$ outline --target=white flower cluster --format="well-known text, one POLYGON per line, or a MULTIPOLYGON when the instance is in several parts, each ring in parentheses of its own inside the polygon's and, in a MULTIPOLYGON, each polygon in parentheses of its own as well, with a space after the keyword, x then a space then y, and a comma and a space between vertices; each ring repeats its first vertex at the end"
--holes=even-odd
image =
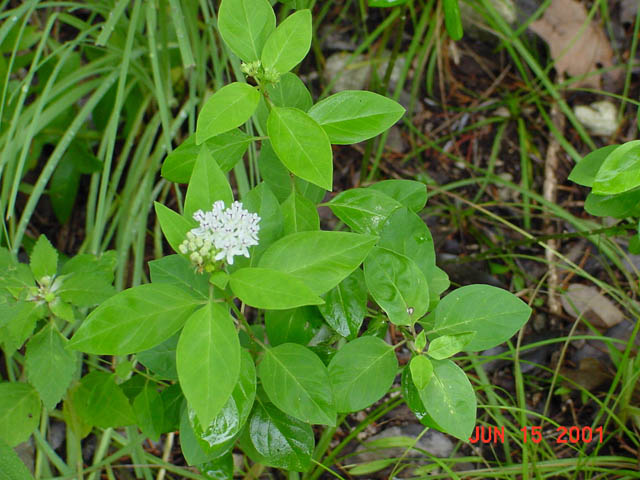
POLYGON ((210 267, 216 262, 226 258, 227 264, 233 264, 233 256, 242 255, 249 257, 248 247, 258 244, 259 216, 244 209, 241 203, 236 201, 230 207, 226 209, 223 201, 218 201, 213 204, 212 210, 205 212, 198 210, 193 214, 193 218, 199 222, 200 226, 187 233, 187 239, 178 247, 181 253, 188 254, 192 262, 200 269, 210 267))

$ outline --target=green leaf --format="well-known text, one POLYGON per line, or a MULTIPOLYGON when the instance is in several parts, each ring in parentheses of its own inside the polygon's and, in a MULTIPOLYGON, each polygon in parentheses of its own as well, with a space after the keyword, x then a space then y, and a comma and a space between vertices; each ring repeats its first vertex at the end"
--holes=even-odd
POLYGON ((311 46, 312 30, 312 20, 310 10, 300 10, 287 17, 268 38, 264 46, 261 57, 262 63, 265 68, 272 68, 281 73, 288 72, 305 58, 311 46))
POLYGON ((320 125, 302 110, 286 107, 273 107, 267 121, 267 128, 273 149, 278 157, 291 172, 298 176, 327 190, 332 190, 333 172, 332 152, 329 139, 320 125))
POLYGON ((270 345, 275 346, 285 343, 293 343, 305 345, 313 338, 314 334, 313 325, 318 323, 319 314, 315 307, 299 307, 299 308, 287 310, 268 310, 265 314, 265 326, 270 345))
POLYGON ((210 454, 203 450, 201 444, 196 436, 190 421, 189 416, 196 416, 192 409, 187 408, 185 401, 185 406, 182 410, 180 418, 180 429, 179 433, 180 437, 180 446, 184 457, 188 465, 190 466, 203 464, 216 458, 217 453, 210 454))
POLYGON ((610 216, 616 218, 625 218, 629 216, 637 216, 640 211, 640 187, 623 193, 610 195, 599 195, 592 193, 588 194, 584 204, 584 209, 590 214, 596 216, 610 216))
POLYGON ((198 210, 208 211, 216 201, 222 200, 227 208, 233 203, 233 194, 227 178, 206 148, 201 149, 195 164, 187 190, 184 207, 184 215, 190 217, 198 210))
POLYGON ((227 309, 220 304, 208 303, 206 306, 193 313, 187 321, 180 336, 176 354, 177 369, 181 387, 189 403, 195 411, 201 424, 209 425, 216 415, 220 412, 231 395, 238 379, 240 366, 240 346, 234 322, 227 309))
POLYGON ((128 399, 121 388, 116 384, 115 375, 100 371, 93 371, 82 378, 79 388, 73 392, 73 403, 80 416, 89 424, 104 428, 125 426, 135 424, 135 415, 128 399))
POLYGON ((176 367, 176 352, 179 335, 173 335, 173 336, 148 350, 137 353, 136 357, 140 363, 157 375, 164 379, 173 380, 178 380, 178 375, 176 367))
POLYGON ((261 176, 265 182, 276 196, 281 203, 290 196, 292 191, 291 182, 291 175, 287 169, 278 158, 269 141, 262 141, 258 160, 258 164, 261 176))
POLYGON ((440 301, 434 312, 435 320, 427 336, 432 340, 443 335, 452 335, 470 332, 477 333, 466 346, 464 351, 476 351, 488 349, 504 342, 516 333, 528 319, 531 313, 531 308, 519 298, 507 291, 499 288, 487 285, 468 285, 460 288, 450 293, 440 301))
POLYGON ((225 455, 198 466, 198 470, 207 478, 213 480, 224 480, 233 478, 234 468, 234 458, 231 452, 225 453, 225 455))
POLYGON ((356 90, 345 90, 330 96, 314 105, 309 111, 309 115, 318 122, 327 134, 332 144, 353 144, 369 139, 385 131, 398 121, 406 110, 394 100, 372 92, 356 90))
POLYGON ((314 434, 311 426, 280 411, 272 405, 268 404, 257 403, 249 421, 248 436, 243 445, 249 443, 251 452, 248 454, 258 457, 252 459, 266 465, 291 471, 308 471, 312 464, 312 456, 315 444, 314 434))
POLYGON ((431 357, 438 360, 442 360, 450 357, 462 351, 471 341, 475 335, 475 332, 467 332, 454 335, 445 335, 438 337, 431 341, 427 353, 431 357))
POLYGON ((61 298, 56 298, 51 302, 47 303, 53 315, 66 321, 71 323, 75 322, 75 317, 72 305, 63 301, 61 298))
POLYGON ((626 143, 618 147, 609 154, 596 174, 593 184, 593 193, 601 195, 606 195, 622 193, 640 186, 640 140, 634 140, 626 143))
POLYGON ((34 386, 47 409, 52 410, 65 394, 72 380, 77 367, 76 356, 73 352, 69 352, 65 348, 67 341, 60 333, 52 321, 30 339, 27 345, 25 359, 27 378, 30 384, 34 386))
POLYGON ((417 419, 424 425, 428 424, 429 417, 420 397, 419 392, 415 385, 410 369, 410 365, 406 365, 402 372, 401 379, 401 388, 402 396, 410 410, 415 414, 417 419))
POLYGON ((376 302, 385 311, 390 321, 398 325, 411 325, 426 313, 429 303, 429 289, 423 274, 414 261, 405 256, 384 248, 376 247, 371 252, 364 263, 365 280, 370 293, 376 302))
POLYGON ((241 266, 250 265, 257 265, 262 253, 276 240, 282 236, 283 228, 283 215, 282 210, 277 199, 269 187, 265 182, 262 182, 252 189, 244 196, 243 201, 244 208, 251 212, 257 213, 260 218, 259 227, 259 244, 251 247, 249 250, 250 258, 245 260, 245 257, 240 257, 236 263, 241 266))
POLYGON ((276 18, 272 8, 267 0, 222 0, 218 15, 218 26, 220 34, 227 45, 236 55, 246 62, 259 60, 266 41, 275 29, 276 18))
POLYGON ((411 372, 411 376, 416 389, 421 390, 425 388, 433 376, 433 366, 430 360, 426 357, 422 355, 417 355, 412 358, 409 367, 411 372))
POLYGON ((7 445, 4 441, 0 440, 0 465, 2 465, 3 470, 0 474, 0 480, 33 480, 33 477, 31 473, 14 450, 7 445))
POLYGON ((262 361, 258 367, 258 373, 269 399, 282 411, 305 422, 334 426, 336 422, 336 410, 334 404, 333 394, 327 369, 318 356, 309 349, 295 343, 287 343, 266 350, 262 361))
POLYGON ((121 292, 104 302, 89 315, 72 338, 68 347, 88 353, 115 355, 124 355, 149 349, 167 339, 183 326, 187 319, 196 308, 202 304, 202 300, 186 291, 171 284, 145 284, 121 292))
POLYGON ((394 211, 389 217, 380 232, 380 239, 379 246, 383 247, 405 256, 413 260, 423 273, 426 279, 430 279, 436 267, 436 259, 433 238, 428 228, 422 219, 415 213, 403 207, 394 211))
POLYGON ((601 167, 605 160, 619 145, 609 145, 604 147, 597 149, 583 157, 574 167, 567 179, 584 186, 591 187, 596 177, 598 171, 601 167))
POLYGON ((463 30, 460 11, 458 3, 458 0, 443 0, 445 19, 445 26, 448 34, 455 42, 461 39, 463 35, 463 30))
POLYGON ((259 90, 245 83, 234 82, 221 88, 206 101, 198 117, 196 129, 196 144, 199 145, 211 138, 233 129, 245 123, 256 110, 260 97, 259 90))
POLYGON ((312 107, 313 101, 310 93, 300 78, 294 74, 289 72, 283 74, 277 83, 267 85, 267 91, 272 102, 279 107, 293 107, 306 112, 312 107))
POLYGON ((164 405, 161 397, 153 383, 148 383, 142 391, 134 400, 133 405, 138 424, 142 432, 150 439, 155 442, 159 440, 164 424, 164 405))
POLYGON ((431 360, 433 367, 433 376, 424 389, 419 390, 420 398, 428 413, 433 419, 444 431, 463 441, 468 441, 475 425, 477 404, 475 393, 467 376, 462 369, 450 360, 431 360))
POLYGON ((208 457, 219 457, 230 451, 251 413, 256 393, 256 375, 255 366, 250 354, 245 350, 241 350, 241 356, 240 375, 232 393, 222 409, 209 425, 204 430, 194 412, 189 408, 189 419, 199 445, 208 457))
POLYGON ((367 188, 377 190, 393 198, 413 212, 419 213, 425 206, 427 202, 427 192, 425 184, 417 181, 407 180, 391 179, 378 182, 367 188))
POLYGON ((318 307, 327 323, 338 333, 344 337, 354 338, 359 331, 367 311, 367 305, 368 295, 363 273, 362 269, 356 269, 354 272, 326 294, 324 298, 325 304, 318 307))
POLYGON ((377 235, 389 216, 397 209, 402 207, 401 203, 385 194, 379 191, 368 188, 354 188, 341 193, 332 199, 328 204, 334 214, 353 230, 359 233, 363 233, 377 235))
POLYGON ((339 349, 329 364, 329 376, 334 391, 336 408, 338 412, 352 412, 364 409, 383 397, 392 385, 397 372, 398 364, 393 347, 377 337, 363 336, 348 343, 339 349))
POLYGON ((10 297, 8 302, 2 312, 4 317, 9 319, 8 324, 4 326, 0 332, 0 339, 2 341, 6 355, 11 355, 22 346, 32 333, 36 325, 37 321, 43 318, 47 315, 46 305, 33 302, 19 301, 15 303, 10 297))
POLYGON ((313 293, 309 287, 297 278, 286 273, 266 268, 243 268, 234 272, 230 277, 230 285, 233 293, 245 303, 256 308, 271 309, 287 309, 307 305, 315 305, 323 303, 322 299, 313 293))
POLYGON ((176 383, 164 389, 161 393, 164 411, 164 424, 162 429, 162 433, 166 433, 173 432, 180 429, 180 417, 182 404, 186 404, 184 396, 180 387, 179 383, 176 383))
POLYGON ((282 238, 270 246, 261 258, 259 266, 281 271, 296 277, 311 287, 312 291, 318 295, 323 294, 337 285, 360 265, 373 247, 378 238, 347 232, 325 231, 295 233, 282 238))
POLYGON ((308 199, 303 196, 296 191, 292 191, 288 198, 282 204, 284 232, 286 235, 298 232, 319 230, 320 226, 319 216, 317 210, 316 205, 308 199))
POLYGON ((89 307, 102 303, 115 294, 115 289, 111 284, 106 281, 105 276, 97 275, 90 272, 77 272, 65 277, 57 293, 65 301, 80 307, 89 307))
POLYGON ((41 406, 39 397, 35 389, 26 383, 8 382, 0 383, 0 440, 13 447, 27 440, 39 423, 41 406))
POLYGON ((167 180, 179 183, 188 183, 200 150, 205 146, 222 171, 226 173, 231 170, 242 157, 246 151, 253 138, 237 128, 205 140, 203 145, 196 145, 195 138, 195 133, 191 135, 169 154, 163 163, 161 173, 167 180))
POLYGON ((394 211, 389 217, 380 232, 379 246, 392 250, 413 260, 422 272, 428 284, 430 301, 428 310, 432 310, 437 305, 440 296, 449 286, 448 276, 437 266, 433 239, 428 228, 422 219, 415 213, 405 208, 401 208, 394 211))
POLYGON ((113 272, 117 264, 116 253, 113 249, 109 251, 104 252, 99 256, 88 254, 79 254, 70 259, 62 266, 61 273, 63 275, 74 273, 91 273, 104 279, 105 283, 112 284, 114 276, 113 272))
POLYGON ((148 263, 152 283, 159 284, 159 283, 179 285, 183 289, 188 291, 196 298, 201 298, 205 300, 209 298, 209 284, 206 275, 196 273, 190 262, 181 255, 169 255, 160 259, 152 261, 148 263))
POLYGON ((181 215, 158 202, 154 202, 155 212, 163 233, 169 244, 175 252, 179 252, 179 245, 185 240, 187 232, 196 227, 197 223, 193 219, 189 219, 181 215))
POLYGON ((424 330, 422 330, 415 338, 414 344, 415 348, 418 352, 422 352, 424 349, 426 345, 426 335, 424 330))
POLYGON ((53 277, 57 271, 57 266, 58 254, 56 250, 44 235, 40 235, 32 250, 30 258, 30 267, 34 277, 39 283, 44 276, 53 277))

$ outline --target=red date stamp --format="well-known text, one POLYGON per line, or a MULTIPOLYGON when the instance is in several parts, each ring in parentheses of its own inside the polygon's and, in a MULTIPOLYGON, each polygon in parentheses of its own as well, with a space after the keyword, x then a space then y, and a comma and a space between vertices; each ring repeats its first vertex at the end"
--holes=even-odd
MULTIPOLYGON (((594 428, 587 426, 582 427, 574 426, 569 427, 560 426, 556 428, 555 442, 558 444, 564 444, 589 443, 595 441, 602 443, 604 434, 602 426, 594 428)), ((474 433, 469 439, 469 443, 504 443, 505 439, 505 430, 504 426, 499 428, 495 426, 491 427, 480 426, 476 426, 474 433)), ((523 443, 532 442, 537 444, 543 440, 543 432, 541 426, 522 427, 521 430, 523 443)))

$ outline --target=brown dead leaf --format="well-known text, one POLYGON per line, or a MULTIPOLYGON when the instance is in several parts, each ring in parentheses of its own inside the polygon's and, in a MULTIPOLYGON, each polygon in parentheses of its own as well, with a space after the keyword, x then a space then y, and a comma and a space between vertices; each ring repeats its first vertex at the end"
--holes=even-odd
POLYGON ((562 303, 565 311, 575 319, 580 314, 594 326, 600 328, 609 328, 619 323, 624 319, 624 315, 610 300, 600 293, 598 289, 592 286, 577 284, 571 284, 566 293, 562 298, 562 303))
MULTIPOLYGON (((601 26, 587 20, 587 10, 582 4, 575 0, 553 0, 540 19, 532 23, 529 28, 546 41, 549 46, 551 55, 555 61, 555 67, 559 75, 565 75, 571 77, 581 76, 599 69, 613 66, 614 53, 606 36, 601 26)), ((601 88, 602 83, 601 74, 595 75, 574 82, 572 86, 579 86, 601 88)))

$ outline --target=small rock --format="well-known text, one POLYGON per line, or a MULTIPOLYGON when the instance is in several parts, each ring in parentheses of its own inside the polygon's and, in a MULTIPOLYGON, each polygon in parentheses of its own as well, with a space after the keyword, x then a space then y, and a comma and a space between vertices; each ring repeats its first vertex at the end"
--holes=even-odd
POLYGON ((566 294, 562 296, 562 302, 564 310, 573 317, 577 318, 580 314, 594 326, 600 328, 609 328, 621 322, 624 318, 623 313, 595 287, 581 284, 571 284, 566 294))
MULTIPOLYGON (((357 454, 352 459, 352 463, 356 464, 369 462, 377 460, 396 457, 398 458, 405 455, 406 447, 399 447, 368 449, 367 444, 372 442, 395 437, 415 438, 420 434, 425 427, 418 424, 410 424, 406 426, 395 426, 388 428, 377 434, 368 438, 364 444, 359 446, 356 450, 357 454)), ((414 458, 424 456, 418 449, 426 451, 437 457, 442 458, 449 457, 455 445, 445 434, 432 429, 426 432, 409 452, 404 456, 414 458)))
POLYGON ((34 472, 35 458, 35 448, 31 437, 29 440, 18 445, 14 449, 18 456, 29 470, 32 474, 34 472))
POLYGON ((593 102, 590 106, 581 105, 574 107, 574 112, 577 118, 592 134, 607 137, 612 135, 618 129, 617 114, 617 109, 615 105, 608 101, 593 102))
MULTIPOLYGON (((383 54, 383 58, 373 61, 362 55, 358 55, 347 65, 352 54, 341 52, 332 55, 327 58, 324 72, 325 80, 329 82, 336 78, 331 91, 336 92, 346 90, 359 90, 364 88, 370 79, 372 66, 377 63, 377 73, 381 79, 384 77, 389 62, 388 53, 383 54)), ((405 59, 400 57, 395 61, 389 81, 391 89, 395 84, 400 76, 405 63, 405 59)))

